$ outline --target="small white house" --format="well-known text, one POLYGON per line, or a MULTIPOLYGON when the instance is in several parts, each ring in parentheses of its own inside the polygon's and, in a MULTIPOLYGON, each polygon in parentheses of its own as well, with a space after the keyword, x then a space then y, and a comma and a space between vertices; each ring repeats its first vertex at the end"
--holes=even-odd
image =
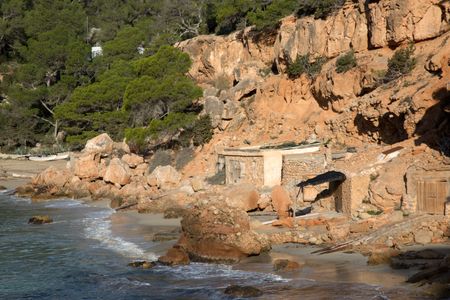
POLYGON ((91 48, 91 57, 94 58, 98 56, 102 56, 103 54, 103 50, 101 46, 100 45, 96 45, 91 48))

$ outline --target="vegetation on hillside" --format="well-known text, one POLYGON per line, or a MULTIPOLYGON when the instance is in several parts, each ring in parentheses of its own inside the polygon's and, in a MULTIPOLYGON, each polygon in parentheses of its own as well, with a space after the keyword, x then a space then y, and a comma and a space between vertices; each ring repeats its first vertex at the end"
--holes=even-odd
POLYGON ((336 60, 336 72, 339 73, 344 73, 348 71, 357 66, 357 62, 355 54, 353 50, 352 50, 342 55, 336 60))
POLYGON ((211 131, 208 118, 199 118, 198 114, 201 109, 194 104, 202 91, 185 75, 191 63, 188 56, 171 47, 175 42, 203 34, 225 34, 249 25, 255 25, 256 31, 277 28, 280 18, 293 13, 321 17, 332 12, 342 2, 337 0, 256 0, 172 0, 96 0, 84 1, 62 0, 2 0, 0 4, 0 130, 2 134, 0 149, 4 151, 40 143, 49 144, 66 142, 77 148, 88 138, 105 131, 115 138, 126 137, 140 149, 157 145, 170 146, 176 144, 202 144, 210 139, 211 131), (93 56, 91 50, 93 46, 102 46, 103 55, 93 56))
POLYGON ((415 48, 413 43, 408 46, 395 51, 394 55, 388 60, 388 69, 384 77, 384 82, 389 82, 411 72, 414 68, 417 61, 414 55, 415 48))
POLYGON ((290 78, 298 78, 303 74, 307 74, 311 78, 315 78, 320 72, 324 63, 326 62, 326 58, 322 57, 315 58, 313 59, 309 53, 305 55, 297 55, 296 60, 289 63, 287 68, 287 72, 290 78))

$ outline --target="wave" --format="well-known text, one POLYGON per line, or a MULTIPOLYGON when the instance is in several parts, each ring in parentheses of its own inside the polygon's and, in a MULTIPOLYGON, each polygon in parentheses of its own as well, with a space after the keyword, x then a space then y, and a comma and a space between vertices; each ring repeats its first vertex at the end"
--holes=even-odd
POLYGON ((129 257, 133 259, 143 259, 153 261, 157 260, 157 256, 153 253, 147 253, 136 244, 125 240, 112 234, 110 217, 114 212, 114 210, 105 210, 93 212, 88 214, 88 217, 83 220, 85 237, 99 241, 103 247, 114 251, 126 257, 129 257))
POLYGON ((171 272, 173 277, 179 279, 193 279, 198 280, 216 278, 225 278, 228 280, 234 280, 238 281, 245 280, 246 283, 251 284, 257 284, 279 282, 289 282, 290 280, 275 274, 259 272, 247 271, 235 269, 230 265, 199 263, 191 263, 190 265, 173 267, 165 267, 155 268, 154 271, 158 272, 171 272))
POLYGON ((79 207, 85 207, 89 205, 87 205, 75 200, 60 200, 44 206, 47 208, 62 208, 79 207))

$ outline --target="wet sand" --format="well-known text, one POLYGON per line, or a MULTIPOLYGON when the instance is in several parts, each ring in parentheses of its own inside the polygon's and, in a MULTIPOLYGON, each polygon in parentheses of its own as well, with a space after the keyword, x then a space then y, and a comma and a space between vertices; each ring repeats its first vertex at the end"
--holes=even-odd
POLYGON ((58 168, 64 168, 68 162, 65 160, 42 162, 39 162, 26 160, 22 160, 0 159, 0 185, 5 187, 8 189, 13 189, 30 181, 32 177, 36 175, 52 165, 58 168))

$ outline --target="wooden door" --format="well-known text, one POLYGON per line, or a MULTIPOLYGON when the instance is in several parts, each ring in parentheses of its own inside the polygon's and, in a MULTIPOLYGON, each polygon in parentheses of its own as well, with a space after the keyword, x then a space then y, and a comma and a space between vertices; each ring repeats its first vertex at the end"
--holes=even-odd
POLYGON ((433 214, 444 214, 445 208, 445 202, 447 201, 448 193, 448 181, 428 180, 419 180, 418 183, 417 195, 418 199, 417 208, 418 211, 433 214))

